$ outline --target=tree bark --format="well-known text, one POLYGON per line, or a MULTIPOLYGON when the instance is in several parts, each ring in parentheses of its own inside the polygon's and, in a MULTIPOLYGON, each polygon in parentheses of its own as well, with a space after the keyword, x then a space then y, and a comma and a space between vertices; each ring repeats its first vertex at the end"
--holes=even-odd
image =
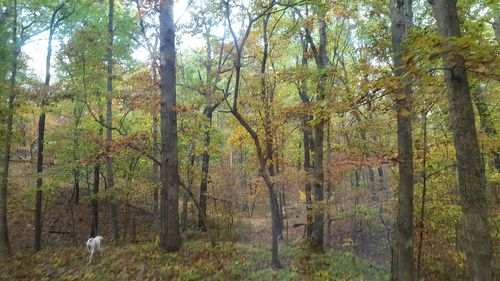
POLYGON ((178 166, 177 127, 176 100, 176 80, 175 27, 173 17, 173 0, 160 0, 160 26, 161 86, 161 137, 162 143, 161 148, 161 176, 162 184, 160 208, 160 248, 169 252, 179 250, 182 243, 179 226, 178 195, 178 187, 179 183, 178 166))
POLYGON ((396 92, 397 116, 398 154, 399 170, 397 219, 396 224, 396 241, 393 276, 393 280, 403 281, 410 280, 415 280, 415 270, 413 250, 413 162, 412 137, 412 126, 411 122, 412 114, 411 96, 412 92, 409 77, 404 77, 405 71, 405 64, 403 60, 403 55, 407 50, 402 46, 402 42, 408 37, 408 32, 412 25, 412 0, 391 0, 391 22, 394 74, 401 79, 402 87, 396 92))
MULTIPOLYGON (((473 111, 472 102, 464 58, 458 54, 447 53, 445 48, 443 55, 444 73, 448 96, 450 120, 455 148, 459 189, 461 197, 461 206, 463 214, 465 238, 464 247, 466 258, 465 272, 468 280, 486 281, 494 280, 494 275, 492 261, 492 244, 488 219, 485 170, 481 158, 473 111)), ((460 23, 457 11, 456 0, 429 0, 441 35, 446 39, 460 38, 460 23)))

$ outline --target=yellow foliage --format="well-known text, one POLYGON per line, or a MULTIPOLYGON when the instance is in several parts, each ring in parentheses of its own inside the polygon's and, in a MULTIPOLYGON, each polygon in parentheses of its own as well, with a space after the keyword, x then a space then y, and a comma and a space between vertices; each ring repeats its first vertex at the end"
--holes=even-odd
POLYGON ((235 128, 234 129, 229 137, 228 142, 227 140, 228 145, 233 145, 238 146, 242 144, 245 140, 245 139, 249 137, 248 134, 245 129, 241 126, 238 126, 235 128))
POLYGON ((306 200, 306 196, 305 192, 301 191, 299 191, 299 198, 301 202, 305 202, 306 200))

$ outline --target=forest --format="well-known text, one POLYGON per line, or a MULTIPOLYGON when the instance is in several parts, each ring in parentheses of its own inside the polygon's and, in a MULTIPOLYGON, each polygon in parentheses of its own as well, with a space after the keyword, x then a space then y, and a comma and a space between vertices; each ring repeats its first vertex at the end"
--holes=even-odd
POLYGON ((493 0, 155 0, 0 0, 0 280, 380 280, 403 281, 442 280, 494 281, 500 279, 500 133, 500 2, 493 0))

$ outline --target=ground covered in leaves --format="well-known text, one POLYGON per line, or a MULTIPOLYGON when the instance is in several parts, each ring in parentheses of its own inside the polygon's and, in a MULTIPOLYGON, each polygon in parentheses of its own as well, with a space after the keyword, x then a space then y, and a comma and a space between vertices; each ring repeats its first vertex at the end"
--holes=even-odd
POLYGON ((105 245, 103 250, 91 264, 87 264, 88 256, 84 247, 47 248, 38 253, 20 253, 0 262, 0 280, 390 280, 387 270, 368 263, 350 254, 329 251, 322 255, 309 253, 302 244, 284 245, 279 249, 284 267, 280 269, 274 269, 270 264, 270 246, 262 244, 222 243, 213 248, 205 241, 187 241, 180 252, 174 253, 164 253, 153 243, 145 243, 122 245, 105 245))

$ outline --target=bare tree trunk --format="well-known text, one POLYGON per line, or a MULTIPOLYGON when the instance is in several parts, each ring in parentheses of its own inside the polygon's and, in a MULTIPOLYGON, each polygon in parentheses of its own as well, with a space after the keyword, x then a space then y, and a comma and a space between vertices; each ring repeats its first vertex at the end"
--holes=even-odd
MULTIPOLYGON (((463 212, 465 237, 464 246, 466 261, 465 269, 468 280, 478 280, 485 281, 494 280, 494 275, 492 261, 492 243, 488 218, 488 210, 486 195, 486 182, 484 166, 481 158, 473 111, 472 102, 464 58, 457 54, 443 52, 443 59, 445 71, 445 79, 449 104, 450 119, 455 147, 459 189, 461 197, 461 207, 463 212)), ((460 23, 457 11, 456 0, 429 0, 440 32, 446 39, 460 37, 460 23)))
POLYGON ((408 31, 412 26, 412 0, 391 0, 391 23, 394 70, 395 75, 401 79, 402 86, 396 94, 397 110, 397 120, 398 152, 399 172, 396 231, 396 241, 393 277, 393 280, 404 281, 415 280, 413 245, 413 163, 412 136, 412 126, 411 122, 412 114, 411 96, 412 92, 410 82, 408 77, 404 77, 405 69, 405 65, 403 61, 403 56, 406 51, 401 43, 408 37, 408 31))
POLYGON ((113 45, 114 37, 113 33, 114 25, 113 27, 114 9, 114 0, 109 0, 108 27, 109 40, 107 52, 107 86, 106 109, 106 173, 107 187, 111 193, 111 202, 110 206, 111 216, 111 224, 113 240, 118 240, 120 236, 118 221, 117 206, 114 193, 114 180, 112 152, 111 150, 112 146, 112 112, 113 90, 113 45))
POLYGON ((176 77, 175 32, 175 26, 173 18, 173 1, 169 0, 160 0, 160 24, 161 88, 161 137, 162 142, 161 151, 161 177, 162 183, 160 207, 160 248, 170 252, 180 249, 182 242, 179 226, 178 195, 178 187, 179 183, 178 166, 177 127, 176 100, 176 77))

